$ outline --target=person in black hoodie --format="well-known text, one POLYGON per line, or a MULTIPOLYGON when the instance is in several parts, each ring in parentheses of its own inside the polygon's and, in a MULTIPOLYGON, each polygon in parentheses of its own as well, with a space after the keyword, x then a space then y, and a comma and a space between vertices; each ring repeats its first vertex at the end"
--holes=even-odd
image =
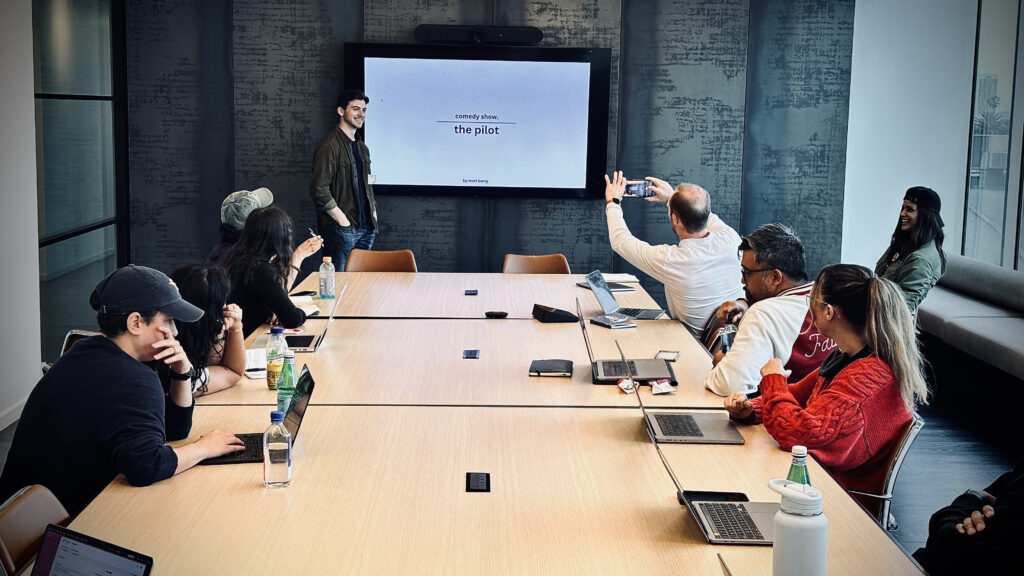
POLYGON ((1024 458, 1020 458, 1012 470, 1002 475, 982 491, 970 489, 959 496, 949 505, 937 511, 930 519, 926 546, 917 550, 912 556, 932 575, 961 574, 975 573, 1002 574, 1014 573, 1021 569, 1017 548, 1024 540, 1024 458))

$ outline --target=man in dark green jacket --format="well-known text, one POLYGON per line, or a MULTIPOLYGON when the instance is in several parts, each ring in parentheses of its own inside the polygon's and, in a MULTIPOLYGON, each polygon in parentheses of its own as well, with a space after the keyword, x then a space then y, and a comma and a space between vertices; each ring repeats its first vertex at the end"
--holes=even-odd
POLYGON ((373 192, 369 150, 365 144, 356 138, 356 133, 363 125, 369 99, 360 90, 345 90, 338 97, 336 104, 340 123, 319 145, 314 154, 310 196, 316 205, 318 229, 324 240, 324 256, 330 256, 337 271, 343 271, 352 248, 371 249, 377 229, 377 214, 373 192))

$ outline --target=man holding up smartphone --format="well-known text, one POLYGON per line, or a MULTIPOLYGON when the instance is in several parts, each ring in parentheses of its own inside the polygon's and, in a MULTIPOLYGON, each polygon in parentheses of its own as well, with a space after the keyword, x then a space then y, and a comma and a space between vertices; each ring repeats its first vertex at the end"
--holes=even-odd
POLYGON ((636 238, 631 234, 625 222, 622 201, 626 194, 627 182, 621 171, 616 171, 610 179, 606 174, 606 216, 611 246, 614 251, 639 269, 664 284, 669 313, 674 318, 682 322, 699 338, 721 303, 739 298, 743 292, 740 277, 740 264, 737 254, 740 236, 711 211, 709 193, 696 184, 683 183, 673 189, 666 181, 652 177, 645 178, 648 186, 634 185, 636 197, 649 192, 646 201, 667 203, 671 230, 680 239, 676 245, 652 245, 636 238))

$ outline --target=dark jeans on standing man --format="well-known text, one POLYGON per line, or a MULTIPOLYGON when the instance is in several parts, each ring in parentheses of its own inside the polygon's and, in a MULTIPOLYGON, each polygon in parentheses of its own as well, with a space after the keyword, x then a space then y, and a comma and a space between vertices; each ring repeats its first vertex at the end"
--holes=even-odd
POLYGON ((332 221, 322 233, 324 241, 323 250, 323 255, 331 257, 336 271, 344 271, 348 256, 352 249, 357 248, 367 250, 371 249, 377 231, 373 228, 358 228, 354 226, 343 227, 332 221))

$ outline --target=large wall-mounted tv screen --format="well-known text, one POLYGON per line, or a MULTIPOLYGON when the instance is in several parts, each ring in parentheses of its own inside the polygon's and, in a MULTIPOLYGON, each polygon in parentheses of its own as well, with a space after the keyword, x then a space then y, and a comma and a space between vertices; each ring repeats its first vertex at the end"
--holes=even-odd
POLYGON ((610 49, 360 44, 345 44, 346 87, 362 88, 370 99, 363 135, 371 154, 375 193, 524 197, 595 197, 603 195, 608 136, 610 49))

